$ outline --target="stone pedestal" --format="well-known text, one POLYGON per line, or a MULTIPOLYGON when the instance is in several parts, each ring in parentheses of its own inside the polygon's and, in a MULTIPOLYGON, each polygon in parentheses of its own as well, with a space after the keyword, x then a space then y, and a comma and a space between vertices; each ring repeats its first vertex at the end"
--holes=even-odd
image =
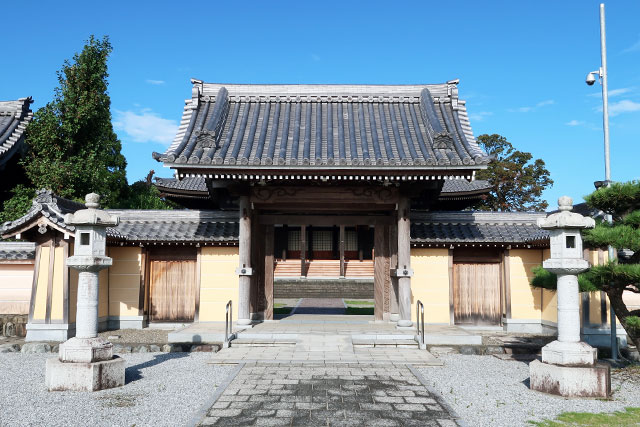
POLYGON ((537 391, 568 397, 582 397, 605 398, 609 397, 611 393, 610 370, 609 365, 597 363, 592 365, 574 366, 565 366, 541 362, 535 359, 530 365, 530 388, 537 391))
POLYGON ((90 363, 94 362, 110 360, 113 356, 113 345, 105 339, 99 337, 86 339, 75 337, 59 345, 59 359, 64 362, 90 363))
POLYGON ((64 362, 56 358, 46 360, 46 385, 49 391, 96 391, 123 386, 125 383, 125 361, 117 356, 107 360, 90 363, 64 362))

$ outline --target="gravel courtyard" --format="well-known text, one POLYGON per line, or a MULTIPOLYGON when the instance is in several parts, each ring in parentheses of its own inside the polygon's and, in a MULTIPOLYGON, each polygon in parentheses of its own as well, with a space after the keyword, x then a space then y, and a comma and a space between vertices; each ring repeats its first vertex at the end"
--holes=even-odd
POLYGON ((621 374, 612 372, 612 400, 586 399, 570 399, 547 395, 529 390, 528 385, 529 370, 528 363, 516 361, 506 361, 490 356, 469 356, 456 354, 437 356, 444 363, 444 367, 432 367, 419 369, 428 384, 443 397, 469 426, 531 426, 526 421, 531 420, 553 419, 560 413, 569 411, 586 412, 611 412, 629 407, 640 407, 640 375, 633 378, 624 378, 621 374))
MULTIPOLYGON (((91 393, 65 392, 46 392, 44 384, 45 361, 52 354, 34 354, 9 353, 0 355, 0 426, 24 426, 28 425, 71 426, 84 425, 105 426, 179 426, 187 424, 202 406, 208 402, 219 384, 233 371, 234 367, 208 364, 212 353, 144 353, 123 355, 127 362, 127 385, 123 388, 91 393)), ((443 398, 469 426, 526 426, 528 421, 555 417, 559 413, 567 411, 608 412, 631 406, 640 408, 640 375, 613 373, 612 380, 613 399, 609 401, 589 399, 566 399, 533 392, 528 389, 528 363, 502 360, 491 356, 468 356, 455 354, 439 356, 445 366, 418 368, 429 386, 443 398)), ((385 371, 385 364, 376 368, 385 371)))
POLYGON ((34 354, 9 353, 0 355, 0 426, 181 426, 188 422, 199 407, 203 405, 233 368, 229 366, 211 365, 205 362, 211 358, 211 353, 148 353, 123 355, 127 363, 127 383, 125 387, 92 393, 72 392, 48 392, 45 388, 45 361, 52 354, 34 354))

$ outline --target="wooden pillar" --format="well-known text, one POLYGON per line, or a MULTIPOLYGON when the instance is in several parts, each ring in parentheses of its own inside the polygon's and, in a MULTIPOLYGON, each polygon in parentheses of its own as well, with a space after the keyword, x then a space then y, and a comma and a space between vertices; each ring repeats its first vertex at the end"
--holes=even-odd
POLYGON ((344 225, 340 225, 339 230, 339 243, 340 265, 340 277, 344 277, 345 275, 345 227, 344 225))
POLYGON ((264 270, 265 251, 264 238, 264 234, 265 226, 259 224, 258 214, 254 211, 252 214, 252 238, 256 243, 252 245, 252 255, 251 264, 253 273, 251 277, 250 320, 263 319, 265 307, 264 270))
POLYGON ((511 299, 510 266, 510 246, 504 252, 504 260, 503 264, 504 270, 503 272, 504 276, 505 302, 505 309, 506 319, 512 319, 511 308, 511 299))
POLYGON ((300 248, 301 270, 301 277, 306 277, 306 227, 305 225, 301 225, 300 240, 300 248))
POLYGON ((266 305, 264 316, 265 320, 272 320, 273 316, 274 298, 273 299, 274 273, 274 225, 268 225, 266 227, 264 239, 265 243, 264 274, 264 282, 266 305))
POLYGON ((384 312, 384 289, 386 278, 389 274, 389 270, 387 266, 388 254, 388 233, 385 233, 385 226, 382 224, 376 224, 374 230, 374 299, 375 303, 374 310, 374 316, 375 320, 383 320, 384 312))
POLYGON ((239 325, 247 325, 251 323, 250 316, 250 304, 251 272, 251 218, 250 205, 248 196, 241 196, 239 200, 240 211, 239 216, 239 267, 237 271, 239 275, 238 322, 239 325))
POLYGON ((455 325, 455 314, 454 301, 455 297, 454 294, 454 275, 453 248, 450 248, 448 252, 448 267, 449 289, 449 313, 450 325, 455 325))
POLYGON ((411 280, 412 272, 410 268, 410 200, 406 197, 401 197, 398 203, 398 261, 396 273, 398 278, 399 298, 399 311, 400 317, 397 323, 399 327, 408 327, 412 326, 411 315, 411 280))
MULTIPOLYGON (((391 275, 390 300, 390 320, 396 323, 399 319, 398 288, 398 282, 397 277, 395 275, 391 275)), ((389 236, 390 246, 390 262, 391 268, 396 268, 398 264, 397 259, 397 249, 398 245, 397 230, 397 224, 394 224, 389 227, 390 232, 389 236)))

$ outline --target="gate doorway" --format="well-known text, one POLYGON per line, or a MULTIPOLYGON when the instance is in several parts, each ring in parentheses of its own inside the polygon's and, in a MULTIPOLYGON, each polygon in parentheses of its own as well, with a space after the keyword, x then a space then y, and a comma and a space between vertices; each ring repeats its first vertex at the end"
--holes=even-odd
POLYGON ((501 265, 499 261, 499 255, 491 256, 484 258, 479 258, 475 255, 463 252, 458 254, 454 253, 453 278, 454 319, 455 325, 499 325, 502 317, 501 298, 501 265))
POLYGON ((149 314, 151 322, 193 322, 195 317, 197 285, 196 276, 196 253, 186 252, 182 253, 151 253, 149 264, 150 273, 149 277, 150 283, 150 307, 149 314))

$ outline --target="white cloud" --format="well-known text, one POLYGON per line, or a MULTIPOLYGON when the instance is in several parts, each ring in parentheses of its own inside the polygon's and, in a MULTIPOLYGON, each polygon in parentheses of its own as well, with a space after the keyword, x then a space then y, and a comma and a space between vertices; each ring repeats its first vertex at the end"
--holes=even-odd
POLYGON ((539 108, 554 104, 555 102, 554 100, 550 99, 539 102, 534 106, 525 106, 517 108, 508 109, 509 112, 513 112, 526 113, 539 109, 539 108))
POLYGON ((640 111, 640 104, 630 100, 622 100, 613 103, 609 105, 609 112, 610 116, 615 116, 624 113, 640 111))
POLYGON ((640 40, 638 40, 632 45, 622 51, 622 53, 628 53, 638 51, 640 51, 640 40))
POLYGON ((174 120, 165 119, 154 113, 149 109, 144 109, 139 112, 115 110, 115 118, 113 123, 116 130, 120 131, 124 131, 126 135, 134 141, 143 143, 148 142, 154 142, 169 145, 177 133, 178 125, 174 120))
POLYGON ((545 100, 536 104, 536 107, 541 107, 554 104, 556 102, 553 100, 545 100))
POLYGON ((482 121, 487 117, 493 115, 493 112, 488 112, 484 111, 486 112, 478 112, 469 114, 469 118, 474 121, 482 121))
POLYGON ((148 79, 147 78, 146 83, 153 85, 164 85, 165 83, 165 81, 161 80, 148 79))
POLYGON ((573 119, 566 123, 564 123, 568 126, 580 126, 586 123, 585 122, 573 119))
MULTIPOLYGON (((630 88, 622 88, 611 90, 608 91, 608 97, 610 98, 618 96, 629 93, 635 88, 632 87, 628 87, 630 88)), ((601 91, 596 92, 598 93, 592 93, 587 96, 593 97, 597 97, 600 98, 602 95, 601 91)))

